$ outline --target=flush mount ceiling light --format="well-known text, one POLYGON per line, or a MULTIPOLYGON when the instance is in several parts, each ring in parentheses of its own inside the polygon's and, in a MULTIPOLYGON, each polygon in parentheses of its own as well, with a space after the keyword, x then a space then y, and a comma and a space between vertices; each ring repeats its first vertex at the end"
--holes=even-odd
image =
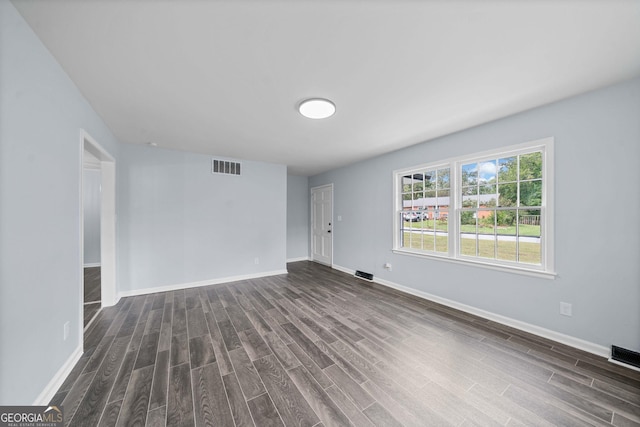
POLYGON ((301 102, 298 108, 300 113, 304 116, 308 118, 315 119, 322 119, 327 118, 331 116, 335 113, 336 109, 335 104, 327 99, 317 98, 311 98, 301 102))

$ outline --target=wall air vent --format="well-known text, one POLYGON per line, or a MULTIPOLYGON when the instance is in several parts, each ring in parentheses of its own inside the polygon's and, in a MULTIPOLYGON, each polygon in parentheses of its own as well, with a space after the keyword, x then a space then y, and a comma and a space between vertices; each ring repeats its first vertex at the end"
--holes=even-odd
POLYGON ((628 365, 635 367, 636 370, 640 370, 640 353, 630 350, 615 346, 612 346, 612 353, 611 360, 628 365))
POLYGON ((212 159, 212 173, 215 174, 240 175, 241 175, 241 163, 221 160, 212 159))

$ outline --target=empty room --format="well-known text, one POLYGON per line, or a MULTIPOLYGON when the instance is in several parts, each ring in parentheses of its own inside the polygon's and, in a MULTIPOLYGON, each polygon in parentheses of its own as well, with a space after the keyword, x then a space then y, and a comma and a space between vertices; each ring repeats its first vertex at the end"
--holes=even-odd
POLYGON ((129 426, 640 426, 640 3, 636 0, 372 0, 218 0, 0 0, 0 425, 129 426))

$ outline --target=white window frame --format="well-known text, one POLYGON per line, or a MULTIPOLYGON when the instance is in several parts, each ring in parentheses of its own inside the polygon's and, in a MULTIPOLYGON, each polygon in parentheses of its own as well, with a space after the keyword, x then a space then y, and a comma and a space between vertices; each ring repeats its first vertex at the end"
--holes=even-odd
POLYGON ((554 137, 542 139, 496 149, 404 168, 393 172, 393 253, 435 259, 539 277, 555 278, 554 232, 554 137), (462 165, 469 163, 521 154, 533 151, 541 151, 543 155, 541 217, 541 266, 461 255, 459 244, 459 229, 462 200, 460 181, 462 165), (413 249, 401 246, 402 239, 401 232, 402 190, 402 176, 420 169, 426 170, 446 167, 450 167, 450 199, 448 229, 448 252, 438 252, 413 249))

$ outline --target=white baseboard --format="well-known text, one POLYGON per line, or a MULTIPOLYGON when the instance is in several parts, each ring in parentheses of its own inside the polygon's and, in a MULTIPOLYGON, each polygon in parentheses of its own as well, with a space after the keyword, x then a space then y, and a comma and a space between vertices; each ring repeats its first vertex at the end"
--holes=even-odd
POLYGON ((36 399, 32 405, 37 406, 47 406, 51 400, 64 382, 82 355, 83 354, 82 345, 79 345, 74 351, 63 365, 58 371, 36 399))
POLYGON ((86 263, 82 266, 85 268, 96 267, 100 267, 101 265, 101 263, 99 262, 97 263, 86 263))
POLYGON ((117 298, 141 295, 185 289, 239 281, 285 274, 289 272, 285 269, 282 270, 278 270, 245 275, 233 276, 208 280, 188 283, 170 285, 126 291, 120 291, 117 298))
POLYGON ((308 261, 311 259, 308 256, 304 257, 290 258, 285 261, 288 263, 304 261, 308 261))
MULTIPOLYGON (((434 302, 474 315, 542 337, 603 357, 610 358, 611 352, 609 348, 571 336, 514 319, 441 297, 408 287, 393 282, 374 277, 373 282, 427 300, 434 302)), ((355 274, 355 270, 333 264, 333 268, 351 275, 355 274)))
POLYGON ((333 263, 332 268, 350 275, 355 275, 355 270, 352 270, 345 267, 340 266, 336 264, 334 264, 333 263))

